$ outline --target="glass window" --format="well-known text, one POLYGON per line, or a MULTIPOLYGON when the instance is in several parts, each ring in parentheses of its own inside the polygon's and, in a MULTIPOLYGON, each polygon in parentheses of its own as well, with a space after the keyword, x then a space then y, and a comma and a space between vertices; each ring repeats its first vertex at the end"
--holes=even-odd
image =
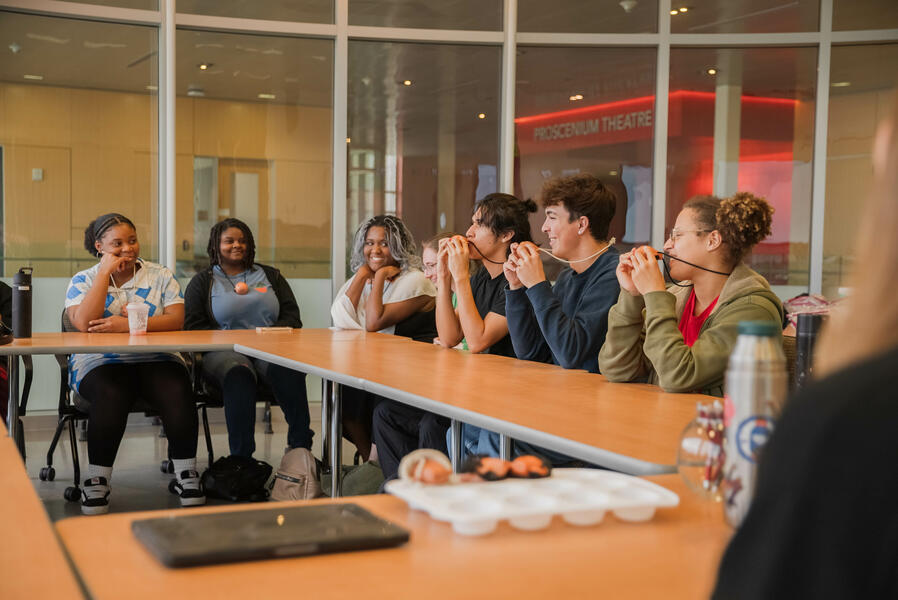
POLYGON ((304 0, 300 2, 292 0, 177 0, 176 7, 177 12, 213 16, 281 21, 316 23, 334 23, 334 0, 304 0))
POLYGON ((676 33, 770 33, 815 31, 819 30, 819 0, 796 0, 789 2, 778 0, 706 0, 702 2, 691 2, 684 0, 671 0, 671 32, 676 33))
POLYGON ((833 30, 839 31, 898 28, 898 3, 893 0, 833 0, 833 30))
POLYGON ((828 125, 823 278, 822 293, 828 297, 840 296, 840 288, 848 284, 848 278, 853 262, 855 235, 864 206, 871 191, 872 175, 872 161, 871 154, 876 126, 888 115, 893 103, 894 87, 898 82, 895 71, 880 66, 898 64, 898 44, 885 45, 837 46, 832 48, 831 61, 831 82, 828 125))
POLYGON ((176 39, 177 195, 176 245, 179 275, 187 276, 208 264, 207 247, 210 227, 224 217, 236 217, 247 223, 255 234, 257 262, 276 265, 288 278, 326 278, 330 277, 333 41, 178 30, 176 39))
MULTIPOLYGON (((610 229, 620 248, 649 242, 651 235, 652 196, 652 173, 656 52, 655 48, 564 48, 518 47, 515 126, 516 139, 515 194, 539 201, 542 185, 548 178, 581 173, 593 174, 615 191, 619 203, 610 229)), ((532 228, 535 240, 546 241, 540 230, 544 217, 541 211, 532 217, 532 228)), ((560 263, 547 258, 546 267, 551 278, 562 268, 560 263)))
POLYGON ((470 224, 471 210, 475 199, 497 190, 501 50, 498 46, 448 45, 351 41, 349 46, 348 165, 348 240, 361 220, 380 213, 397 214, 408 224, 417 241, 422 241, 441 231, 464 232, 470 224))
POLYGON ((34 265, 36 277, 68 277, 96 262, 83 248, 83 230, 96 216, 113 211, 125 214, 137 225, 143 258, 157 261, 157 47, 157 28, 0 12, 0 41, 6 54, 0 64, 0 143, 3 159, 3 255, 6 276, 24 264, 34 265))
POLYGON ((349 25, 442 29, 473 30, 487 30, 494 31, 502 29, 502 0, 446 0, 439 2, 422 2, 418 0, 349 0, 349 25))
POLYGON ((668 140, 668 177, 666 227, 672 227, 684 202, 694 195, 709 194, 725 197, 739 191, 747 191, 766 198, 775 209, 771 236, 756 247, 746 262, 776 286, 792 286, 776 290, 785 299, 807 290, 809 269, 808 247, 810 231, 813 139, 817 48, 699 49, 675 48, 671 52, 671 65, 668 140))
POLYGON ((88 4, 113 7, 149 10, 159 10, 159 0, 62 0, 66 2, 75 2, 83 4, 88 4))
POLYGON ((551 3, 540 0, 518 0, 518 32, 599 33, 632 33, 657 32, 658 8, 657 0, 557 0, 551 3))

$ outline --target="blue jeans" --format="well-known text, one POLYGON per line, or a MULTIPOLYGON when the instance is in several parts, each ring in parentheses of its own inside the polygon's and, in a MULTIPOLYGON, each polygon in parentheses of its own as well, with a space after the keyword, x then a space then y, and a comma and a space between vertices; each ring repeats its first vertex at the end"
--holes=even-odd
POLYGON ((255 408, 259 381, 267 385, 284 413, 288 426, 287 442, 289 447, 311 449, 313 434, 311 429, 305 378, 306 374, 231 351, 204 352, 202 359, 203 374, 210 383, 221 391, 228 431, 230 454, 251 457, 255 449, 255 408))
MULTIPOLYGON (((462 424, 462 459, 473 454, 499 457, 500 451, 499 434, 472 425, 462 424)), ((548 460, 555 466, 566 465, 577 461, 571 457, 546 449, 523 442, 514 440, 512 451, 512 457, 530 454, 540 455, 548 460)), ((451 449, 451 430, 447 435, 447 447, 451 449)))

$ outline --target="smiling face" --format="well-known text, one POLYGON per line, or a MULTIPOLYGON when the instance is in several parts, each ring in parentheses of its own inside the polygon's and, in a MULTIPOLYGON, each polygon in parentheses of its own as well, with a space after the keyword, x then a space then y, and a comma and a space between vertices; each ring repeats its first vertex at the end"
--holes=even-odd
POLYGON ((579 243, 579 232, 582 226, 579 220, 570 221, 571 213, 560 203, 546 207, 545 211, 546 217, 541 230, 547 234, 552 253, 559 258, 571 258, 579 243))
POLYGON ((123 264, 129 268, 138 258, 140 248, 136 232, 133 227, 125 223, 121 223, 113 226, 106 230, 100 239, 95 242, 95 247, 100 254, 111 254, 115 256, 120 256, 126 259, 123 264))
POLYGON ((247 242, 246 237, 242 231, 236 227, 231 227, 222 232, 219 244, 219 250, 221 262, 228 265, 243 265, 247 252, 247 242))
POLYGON ((424 246, 422 253, 422 259, 425 275, 432 283, 437 284, 437 262, 438 254, 436 250, 430 247, 424 246))
POLYGON ((366 233, 363 252, 366 263, 371 271, 375 272, 382 267, 391 265, 398 266, 390 251, 385 228, 380 226, 371 226, 366 233))

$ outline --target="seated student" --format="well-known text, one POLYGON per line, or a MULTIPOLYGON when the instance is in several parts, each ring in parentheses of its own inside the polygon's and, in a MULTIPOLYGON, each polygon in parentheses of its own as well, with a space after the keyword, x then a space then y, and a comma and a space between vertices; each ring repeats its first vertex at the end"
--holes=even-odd
MULTIPOLYGON (((514 356, 506 322, 504 293, 506 282, 502 267, 512 244, 531 240, 528 215, 537 208, 532 201, 522 201, 511 195, 493 193, 475 203, 471 226, 464 237, 458 236, 441 239, 437 265, 437 302, 436 311, 438 339, 442 346, 453 349, 465 338, 471 352, 514 356), (470 264, 472 258, 481 263, 481 268, 471 275, 470 264), (453 288, 458 306, 453 305, 453 288)), ((446 452, 446 434, 449 427, 449 419, 393 401, 383 401, 375 408, 373 429, 380 462, 385 479, 396 478, 400 459, 417 448, 433 448, 446 452)))
POLYGON ((770 234, 773 209, 767 202, 748 193, 739 193, 723 200, 708 196, 690 199, 680 212, 663 250, 669 255, 669 275, 675 284, 667 287, 657 264, 657 251, 647 245, 622 255, 616 273, 622 289, 618 302, 609 312, 609 330, 599 355, 600 370, 609 380, 617 382, 648 381, 670 392, 698 392, 722 397, 727 361, 736 341, 738 322, 749 320, 768 320, 782 324, 784 315, 782 305, 765 279, 742 262, 752 247, 770 234))
MULTIPOLYGON (((378 215, 362 223, 355 233, 350 264, 354 274, 340 289, 331 307, 331 316, 336 327, 347 329, 358 329, 398 335, 430 343, 436 335, 434 315, 436 289, 421 270, 421 264, 412 234, 399 218, 391 215, 378 215)), ((365 462, 371 458, 371 426, 374 407, 379 400, 378 396, 348 387, 343 388, 343 419, 344 433, 357 447, 360 456, 365 462)))
MULTIPOLYGON (((616 207, 616 197, 597 177, 584 174, 547 181, 542 190, 542 201, 546 216, 542 229, 548 236, 552 255, 570 264, 561 271, 554 285, 550 285, 545 276, 539 248, 530 242, 514 246, 504 269, 509 285, 506 295, 506 312, 511 339, 518 358, 557 364, 565 368, 577 368, 598 373, 597 354, 605 338, 608 312, 618 296, 619 288, 615 273, 619 252, 611 246, 609 231, 616 207)), ((514 454, 537 453, 560 465, 572 462, 570 457, 515 441, 514 454)), ((499 434, 481 430, 474 452, 496 456, 499 452, 499 434)), ((463 437, 466 446, 472 442, 466 425, 463 437)))
MULTIPOLYGON (((74 354, 68 359, 69 385, 89 404, 88 433, 89 475, 82 488, 82 512, 89 515, 107 513, 113 463, 123 436, 130 410, 138 396, 153 406, 159 413, 165 429, 176 476, 174 487, 184 506, 206 503, 196 466, 198 420, 187 369, 178 354, 165 353, 136 354, 74 354)), ((183 300, 178 282, 166 267, 139 258, 140 247, 133 222, 120 214, 112 213, 98 217, 86 227, 84 247, 99 260, 96 265, 75 275, 68 286, 65 299, 65 308, 68 318, 79 331, 94 333, 129 332, 126 305, 130 302, 142 302, 149 305, 148 331, 180 330, 184 319, 183 300)))
POLYGON ((815 349, 814 381, 788 402, 761 454, 755 495, 748 512, 722 557, 713 598, 729 600, 780 598, 898 598, 898 437, 898 403, 892 378, 898 370, 898 304, 894 300, 894 283, 898 273, 898 200, 898 102, 893 102, 892 117, 878 128, 873 153, 873 190, 858 232, 851 294, 825 327, 815 349))
MULTIPOLYGON (((238 219, 230 218, 217 223, 211 230, 207 250, 211 266, 195 275, 187 286, 185 298, 185 329, 252 329, 259 326, 282 326, 301 328, 300 311, 292 291, 282 274, 275 268, 255 262, 255 244, 253 235, 248 226, 238 219)), ((231 455, 252 457, 255 447, 254 430, 258 382, 268 384, 288 423, 287 445, 302 457, 296 463, 304 466, 307 476, 308 493, 314 495, 319 491, 315 471, 315 461, 310 452, 313 435, 311 428, 305 378, 304 373, 230 351, 216 351, 203 354, 201 363, 203 376, 222 393, 231 455)))
MULTIPOLYGON (((422 256, 423 270, 427 278, 436 286, 438 279, 438 256, 441 240, 453 237, 458 234, 448 232, 443 232, 429 239, 422 243, 422 256)), ((469 351, 466 340, 462 339, 461 343, 455 347, 469 351)), ((453 286, 452 293, 452 306, 455 308, 457 300, 453 286)), ((477 267, 472 260, 470 269, 473 270, 477 267)), ((436 345, 440 343, 439 338, 437 337, 433 340, 436 345)))

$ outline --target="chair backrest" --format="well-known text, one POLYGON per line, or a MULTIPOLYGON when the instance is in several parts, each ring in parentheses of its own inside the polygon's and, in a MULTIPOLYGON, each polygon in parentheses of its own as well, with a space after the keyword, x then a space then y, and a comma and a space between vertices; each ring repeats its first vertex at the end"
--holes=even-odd
POLYGON ((72 323, 66 309, 64 308, 61 315, 61 328, 62 332, 79 332, 78 328, 72 323))

